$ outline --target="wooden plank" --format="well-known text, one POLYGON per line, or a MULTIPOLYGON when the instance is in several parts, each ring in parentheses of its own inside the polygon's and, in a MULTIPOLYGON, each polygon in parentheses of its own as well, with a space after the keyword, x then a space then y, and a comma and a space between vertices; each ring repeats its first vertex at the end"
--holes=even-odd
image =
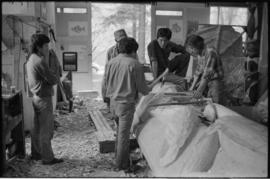
MULTIPOLYGON (((105 153, 114 152, 116 136, 115 137, 116 131, 113 130, 107 121, 107 120, 102 114, 99 110, 90 110, 88 111, 89 113, 91 118, 94 123, 97 130, 96 134, 99 144, 99 149, 100 153, 105 153)), ((138 145, 136 138, 130 136, 130 149, 134 149, 139 146, 138 145)))
POLYGON ((97 130, 96 134, 99 143, 99 147, 100 153, 105 153, 112 152, 114 151, 115 139, 114 132, 106 120, 106 119, 99 110, 89 110, 89 115, 90 113, 91 118, 94 123, 97 130))

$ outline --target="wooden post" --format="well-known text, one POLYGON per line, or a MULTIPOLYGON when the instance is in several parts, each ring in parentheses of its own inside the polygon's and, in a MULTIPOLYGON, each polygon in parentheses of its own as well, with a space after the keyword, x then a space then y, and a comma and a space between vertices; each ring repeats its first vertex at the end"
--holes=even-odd
POLYGON ((21 119, 18 125, 14 128, 13 135, 16 136, 14 139, 17 145, 16 148, 16 152, 15 152, 18 157, 23 158, 25 157, 25 152, 26 154, 25 147, 25 143, 24 126, 23 109, 23 100, 22 93, 20 90, 19 94, 20 102, 18 105, 20 105, 21 111, 21 119))
POLYGON ((217 38, 216 42, 215 47, 218 53, 220 53, 220 49, 219 48, 220 44, 220 40, 221 34, 222 33, 221 30, 222 29, 221 26, 218 26, 218 29, 217 33, 218 31, 217 38))
POLYGON ((19 70, 20 66, 20 57, 22 52, 21 47, 20 37, 16 36, 14 36, 15 40, 14 38, 15 42, 14 53, 14 81, 13 85, 17 87, 15 88, 18 89, 19 83, 19 74, 20 68, 19 70))
POLYGON ((6 159, 5 144, 5 130, 3 130, 7 127, 5 125, 4 106, 2 101, 2 113, 1 117, 2 115, 1 120, 1 143, 0 141, 1 149, 1 154, 0 161, 1 159, 0 164, 1 164, 0 171, 0 176, 4 176, 3 175, 5 171, 6 163, 6 159))
POLYGON ((143 3, 142 5, 139 5, 140 12, 139 17, 139 33, 138 37, 139 47, 138 51, 139 61, 144 64, 146 62, 145 57, 145 19, 146 11, 146 7, 143 3))
POLYGON ((152 2, 151 7, 151 41, 155 39, 156 37, 156 2, 152 2))

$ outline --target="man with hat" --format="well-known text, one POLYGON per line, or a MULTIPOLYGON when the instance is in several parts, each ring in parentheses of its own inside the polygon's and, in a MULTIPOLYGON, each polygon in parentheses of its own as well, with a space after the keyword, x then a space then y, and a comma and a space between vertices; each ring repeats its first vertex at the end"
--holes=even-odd
MULTIPOLYGON (((115 38, 116 44, 109 48, 109 50, 107 52, 107 58, 105 66, 105 72, 106 70, 107 65, 110 60, 111 59, 117 56, 119 53, 118 47, 119 43, 120 40, 127 37, 127 35, 124 29, 120 29, 116 31, 115 30, 114 35, 115 38)), ((102 85, 102 94, 103 100, 106 104, 107 102, 108 108, 110 105, 110 100, 107 96, 106 98, 105 92, 107 87, 107 83, 104 79, 104 77, 103 76, 102 85)))

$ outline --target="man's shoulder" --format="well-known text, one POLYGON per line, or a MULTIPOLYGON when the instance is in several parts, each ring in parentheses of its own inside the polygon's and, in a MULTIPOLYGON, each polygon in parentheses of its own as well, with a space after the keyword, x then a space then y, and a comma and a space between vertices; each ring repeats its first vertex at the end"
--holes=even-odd
POLYGON ((39 56, 35 54, 31 54, 28 60, 28 63, 38 64, 42 62, 41 56, 40 58, 39 56))
POLYGON ((157 40, 155 39, 151 41, 148 45, 148 47, 154 46, 158 44, 157 40))
POLYGON ((110 47, 107 52, 109 53, 110 52, 114 51, 114 50, 116 47, 116 45, 114 45, 110 47))
POLYGON ((116 62, 120 60, 119 56, 114 56, 116 57, 112 57, 108 62, 107 65, 110 65, 115 63, 118 63, 116 62))
POLYGON ((206 50, 207 54, 213 54, 218 55, 217 49, 215 47, 211 46, 207 46, 206 50))

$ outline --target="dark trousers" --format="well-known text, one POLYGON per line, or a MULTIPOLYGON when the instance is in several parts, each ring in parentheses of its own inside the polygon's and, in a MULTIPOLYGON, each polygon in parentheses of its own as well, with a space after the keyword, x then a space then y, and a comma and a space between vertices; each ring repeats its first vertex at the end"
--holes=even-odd
POLYGON ((130 131, 133 119, 133 117, 135 110, 135 104, 133 103, 129 104, 125 103, 119 103, 112 100, 111 101, 111 106, 110 108, 112 112, 118 119, 118 123, 116 140, 115 144, 116 162, 116 167, 119 169, 127 169, 129 166, 130 162, 129 158, 130 148, 130 131))
POLYGON ((37 157, 41 157, 42 161, 48 162, 54 159, 54 155, 51 144, 51 139, 53 138, 54 122, 53 110, 52 97, 41 98, 37 96, 33 97, 34 119, 34 126, 32 130, 31 131, 31 152, 32 156, 37 157))

